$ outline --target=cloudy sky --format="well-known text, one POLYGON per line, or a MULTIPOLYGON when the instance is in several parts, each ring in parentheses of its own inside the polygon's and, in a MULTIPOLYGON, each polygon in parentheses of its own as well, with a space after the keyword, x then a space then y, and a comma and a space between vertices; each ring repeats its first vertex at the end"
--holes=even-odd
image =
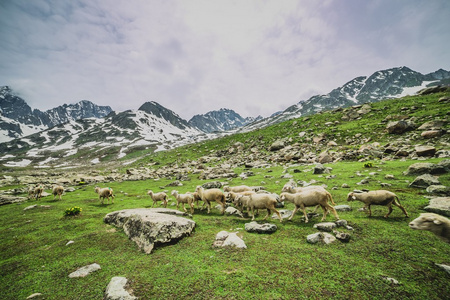
POLYGON ((371 74, 375 71, 404 65, 424 74, 443 68, 450 71, 450 0, 344 0, 313 1, 307 0, 161 0, 0 0, 0 86, 8 85, 25 99, 30 106, 42 110, 87 99, 99 105, 109 105, 116 111, 139 108, 145 101, 155 101, 174 111, 188 121, 193 115, 223 108, 232 109, 244 117, 260 115, 264 117, 314 95, 325 94, 358 76, 371 74))

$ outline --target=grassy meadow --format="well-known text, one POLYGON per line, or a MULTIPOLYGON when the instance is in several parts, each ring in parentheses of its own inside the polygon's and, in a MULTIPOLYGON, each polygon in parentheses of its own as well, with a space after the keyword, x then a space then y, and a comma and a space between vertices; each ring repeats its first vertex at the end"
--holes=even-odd
MULTIPOLYGON (((307 243, 306 236, 317 232, 313 225, 320 222, 320 217, 311 219, 309 223, 301 222, 301 211, 290 221, 268 220, 279 227, 275 233, 268 235, 246 232, 243 228, 250 219, 220 214, 215 208, 209 214, 197 208, 193 215, 196 227, 192 235, 170 245, 156 247, 149 256, 140 251, 135 243, 129 240, 123 231, 102 222, 107 213, 128 208, 151 208, 152 202, 146 191, 173 190, 165 186, 174 181, 173 177, 135 181, 111 182, 100 184, 115 189, 115 204, 100 204, 93 184, 74 186, 77 190, 65 194, 62 200, 53 200, 53 196, 0 206, 0 281, 1 299, 25 299, 33 293, 41 293, 45 299, 102 299, 106 287, 113 276, 126 276, 133 294, 141 299, 436 299, 450 299, 450 275, 434 264, 450 264, 450 246, 429 232, 410 230, 407 224, 420 214, 428 203, 426 190, 407 187, 414 177, 402 175, 408 166, 419 161, 398 158, 387 160, 363 157, 363 161, 342 161, 324 165, 332 168, 331 176, 313 174, 313 164, 278 163, 266 168, 251 168, 254 175, 247 178, 219 179, 223 184, 236 185, 265 186, 268 191, 279 193, 288 179, 281 178, 288 173, 296 179, 326 185, 337 204, 349 204, 354 210, 339 213, 340 218, 346 220, 355 230, 337 229, 352 234, 349 243, 338 242, 328 245, 307 243), (346 194, 355 189, 381 189, 380 183, 392 184, 388 189, 397 194, 411 217, 406 219, 400 209, 394 206, 390 218, 384 219, 387 207, 372 207, 372 218, 360 210, 362 202, 346 202, 346 194), (216 234, 223 230, 239 233, 248 248, 244 250, 211 248, 216 234), (94 263, 100 264, 101 269, 83 278, 69 278, 68 275, 79 268, 94 263), (80 216, 64 216, 65 210, 75 206, 83 208, 80 216), (384 278, 395 278, 400 284, 392 284, 384 278), (369 160, 374 165, 370 169, 363 165, 369 160), (28 210, 23 209, 35 203, 38 207, 28 210), (362 185, 356 184, 366 178, 369 183, 362 185), (394 179, 385 179, 387 174, 394 175, 394 179), (341 188, 345 182, 350 188, 341 188)), ((339 151, 356 150, 364 143, 402 145, 404 136, 388 135, 384 130, 386 117, 407 115, 421 123, 437 119, 448 119, 448 105, 437 101, 450 92, 420 97, 411 97, 372 104, 372 112, 353 121, 342 121, 343 111, 327 112, 278 124, 270 127, 156 153, 142 149, 119 160, 112 156, 110 163, 121 173, 128 168, 174 166, 225 150, 238 141, 245 144, 244 152, 255 146, 264 153, 270 144, 281 137, 300 143, 313 143, 299 136, 299 132, 306 131, 309 137, 322 134, 339 145, 339 151), (136 161, 128 165, 120 165, 131 158, 136 161), (333 126, 324 126, 326 122, 339 121, 333 126), (352 138, 361 133, 361 138, 352 138)), ((176 189, 181 193, 195 190, 196 186, 208 182, 199 179, 199 174, 188 173, 189 180, 176 189)), ((31 168, 15 169, 0 167, 0 172, 10 175, 34 172, 31 168)), ((225 155, 204 164, 206 168, 226 163, 230 156, 225 155)), ((409 144, 426 144, 417 133, 407 133, 409 144)), ((438 150, 445 149, 447 134, 439 140, 432 140, 438 150)), ((450 173, 438 177, 443 185, 450 186, 450 173)), ((94 167, 99 174, 107 175, 110 169, 101 169, 101 164, 94 167)), ((245 170, 241 164, 233 170, 238 175, 245 170)), ((2 191, 24 186, 2 186, 2 191)), ((176 209, 172 195, 168 207, 176 209)), ((261 223, 265 212, 261 212, 256 220, 261 223)), ((443 159, 433 158, 426 161, 436 163, 443 159)), ((285 209, 293 210, 293 204, 286 204, 285 209)), ((333 221, 334 217, 328 214, 327 221, 333 221)))

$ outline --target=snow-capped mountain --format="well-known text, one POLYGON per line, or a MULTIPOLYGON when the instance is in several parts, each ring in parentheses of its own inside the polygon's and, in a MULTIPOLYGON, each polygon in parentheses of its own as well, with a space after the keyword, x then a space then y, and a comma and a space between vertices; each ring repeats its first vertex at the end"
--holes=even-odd
POLYGON ((68 105, 66 104, 43 112, 37 109, 32 110, 30 106, 20 97, 16 95, 7 85, 0 88, 0 142, 3 142, 22 137, 50 128, 56 125, 85 118, 101 118, 106 116, 113 111, 109 106, 98 106, 89 101, 84 100, 77 103, 68 105))
POLYGON ((256 118, 248 117, 244 118, 232 110, 223 108, 219 110, 212 111, 202 115, 196 115, 190 119, 188 123, 192 126, 206 133, 219 132, 226 131, 239 128, 262 118, 260 116, 256 118))
POLYGON ((450 72, 442 69, 436 71, 425 75, 405 67, 399 67, 380 71, 374 73, 368 77, 364 76, 357 77, 342 86, 335 89, 325 95, 316 95, 305 101, 301 101, 294 105, 289 107, 281 113, 259 121, 244 127, 240 130, 248 131, 302 116, 314 114, 323 110, 328 110, 371 102, 380 101, 386 99, 392 99, 414 94, 427 86, 443 84, 449 84, 450 72))
MULTIPOLYGON (((41 167, 58 164, 59 157, 65 158, 65 164, 77 165, 83 162, 97 163, 102 161, 105 156, 114 157, 118 159, 123 157, 130 152, 146 148, 152 148, 156 150, 172 148, 185 144, 200 141, 207 138, 199 131, 189 126, 186 121, 179 119, 178 115, 154 102, 148 102, 138 110, 129 110, 117 114, 113 113, 104 118, 90 118, 67 122, 23 138, 0 144, 0 153, 21 153, 20 158, 8 156, 9 165, 23 165, 33 164, 41 167), (178 126, 173 124, 186 122, 186 126, 182 125, 178 126), (158 108, 156 113, 149 107, 158 108)), ((0 157, 0 161, 4 158, 0 157)))

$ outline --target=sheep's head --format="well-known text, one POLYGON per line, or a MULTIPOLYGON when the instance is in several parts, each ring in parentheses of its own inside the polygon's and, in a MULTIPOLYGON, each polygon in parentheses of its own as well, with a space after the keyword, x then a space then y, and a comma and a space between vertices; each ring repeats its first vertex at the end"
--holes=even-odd
POLYGON ((229 192, 230 191, 230 187, 228 186, 224 186, 223 188, 224 192, 229 192))
POLYGON ((100 187, 96 186, 94 190, 97 194, 98 193, 100 189, 100 187))
POLYGON ((356 200, 356 198, 353 192, 350 192, 347 197, 347 201, 352 201, 356 200))
POLYGON ((442 225, 443 223, 441 220, 437 219, 435 215, 431 213, 424 213, 420 215, 420 216, 409 223, 409 227, 412 229, 421 230, 429 230, 438 226, 442 225))
POLYGON ((178 195, 178 191, 174 190, 172 190, 171 194, 172 196, 176 196, 177 193, 178 195))
POLYGON ((151 196, 153 194, 152 190, 150 190, 146 193, 151 196))

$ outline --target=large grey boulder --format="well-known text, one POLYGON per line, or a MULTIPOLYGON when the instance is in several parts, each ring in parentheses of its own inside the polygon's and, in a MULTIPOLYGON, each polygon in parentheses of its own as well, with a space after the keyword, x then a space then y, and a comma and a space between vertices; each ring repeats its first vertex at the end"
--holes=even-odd
POLYGON ((0 206, 3 205, 15 203, 22 202, 26 201, 28 199, 25 197, 16 196, 0 194, 0 206))
POLYGON ((429 204, 423 209, 429 212, 436 213, 442 215, 449 217, 450 217, 450 197, 438 197, 430 199, 429 204))
POLYGON ((439 179, 429 174, 424 174, 420 176, 419 176, 409 185, 410 187, 421 188, 426 188, 431 185, 440 185, 439 179))
POLYGON ((416 146, 415 149, 416 154, 419 156, 433 157, 434 156, 436 152, 436 148, 432 146, 416 146))
POLYGON ((127 209, 110 213, 104 217, 104 222, 123 229, 128 238, 135 242, 141 250, 148 254, 152 251, 155 245, 174 242, 179 240, 186 236, 190 235, 195 227, 196 223, 192 220, 180 216, 185 214, 176 210, 168 209, 150 209, 141 208, 137 209, 127 209))
POLYGON ((277 151, 284 148, 285 146, 285 145, 284 141, 280 140, 278 140, 271 144, 270 148, 269 146, 269 151, 277 151))
POLYGON ((431 195, 450 196, 450 187, 442 185, 431 185, 426 188, 427 193, 431 194, 431 195))
POLYGON ((104 296, 103 300, 133 300, 138 298, 134 296, 133 296, 126 290, 127 278, 123 277, 113 277, 107 287, 104 296))
POLYGON ((387 124, 386 128, 389 134, 401 134, 407 131, 413 130, 415 127, 415 125, 413 123, 402 120, 398 121, 392 121, 387 124))
POLYGON ((407 171, 404 172, 404 175, 413 175, 434 174, 444 174, 446 171, 445 165, 436 164, 432 163, 423 162, 421 163, 417 163, 413 164, 408 167, 407 171))

